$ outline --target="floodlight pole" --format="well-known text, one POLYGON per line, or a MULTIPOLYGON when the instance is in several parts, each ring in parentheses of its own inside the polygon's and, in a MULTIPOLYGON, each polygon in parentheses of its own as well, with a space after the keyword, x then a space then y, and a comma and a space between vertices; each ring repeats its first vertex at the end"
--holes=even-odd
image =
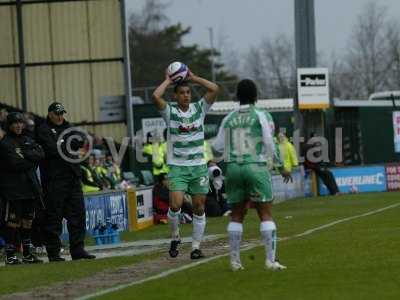
POLYGON ((126 115, 127 133, 130 140, 128 151, 129 163, 130 171, 134 171, 134 157, 135 141, 134 124, 134 120, 132 100, 131 93, 132 95, 132 87, 130 67, 129 36, 128 24, 127 19, 126 0, 121 0, 120 3, 121 19, 122 39, 122 43, 124 70, 124 83, 125 101, 126 115))
POLYGON ((299 108, 299 104, 297 84, 297 69, 300 68, 316 67, 316 49, 315 26, 315 21, 314 0, 294 0, 295 12, 295 38, 296 72, 295 76, 296 80, 296 90, 294 98, 294 128, 300 131, 300 136, 304 136, 304 125, 305 119, 299 108))
POLYGON ((16 0, 16 5, 17 29, 18 39, 19 63, 20 82, 21 96, 21 108, 24 112, 28 110, 27 97, 26 70, 25 53, 24 36, 23 15, 22 6, 23 4, 21 0, 16 0))

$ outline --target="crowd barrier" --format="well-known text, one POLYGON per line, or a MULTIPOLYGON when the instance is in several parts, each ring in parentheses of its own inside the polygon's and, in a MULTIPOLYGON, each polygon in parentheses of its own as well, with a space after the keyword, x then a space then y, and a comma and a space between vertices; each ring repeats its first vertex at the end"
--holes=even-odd
POLYGON ((112 224, 116 224, 119 230, 125 230, 129 229, 128 212, 128 208, 127 193, 123 191, 116 192, 108 192, 92 194, 85 195, 86 221, 86 231, 92 232, 95 227, 99 224, 103 224, 108 221, 112 224))
MULTIPOLYGON (((117 225, 119 231, 132 230, 140 230, 153 225, 153 215, 152 186, 140 187, 126 191, 111 191, 85 194, 84 198, 86 213, 86 230, 89 235, 91 235, 96 226, 105 224, 109 222, 117 225)), ((68 236, 66 221, 64 219, 63 226, 62 240, 67 240, 68 236)))
POLYGON ((153 186, 147 187, 141 187, 134 189, 132 189, 127 192, 128 196, 128 205, 129 209, 128 212, 130 224, 129 229, 132 230, 140 230, 151 226, 154 224, 153 219, 153 186))
MULTIPOLYGON (((141 187, 127 191, 121 191, 97 193, 89 194, 85 195, 86 219, 86 228, 89 235, 97 225, 106 223, 108 219, 113 224, 117 224, 119 231, 130 230, 140 230, 153 225, 153 203, 152 186, 141 187)), ((372 192, 391 191, 400 190, 400 164, 386 164, 388 165, 367 166, 334 168, 330 168, 335 178, 341 193, 372 192)), ((281 175, 272 175, 273 194, 276 203, 300 197, 309 197, 316 196, 317 192, 317 183, 314 174, 299 168, 292 172, 293 182, 284 183, 281 175)), ((320 195, 329 195, 328 191, 324 184, 319 180, 318 186, 320 195)), ((64 226, 63 233, 63 237, 66 238, 66 226, 64 226)))
MULTIPOLYGON (((337 183, 341 193, 354 193, 375 192, 396 191, 400 191, 400 163, 392 163, 381 165, 361 166, 347 167, 329 168, 333 174, 337 183)), ((292 173, 293 181, 292 183, 285 184, 280 175, 272 175, 273 191, 276 202, 283 201, 299 197, 310 197, 318 195, 324 196, 329 194, 328 190, 321 180, 316 178, 315 174, 308 171, 304 171, 301 167, 292 173)))
POLYGON ((293 180, 292 182, 284 183, 282 176, 277 174, 272 176, 272 181, 274 200, 275 203, 284 201, 300 197, 309 197, 314 195, 315 191, 313 191, 313 183, 312 174, 308 172, 304 172, 304 169, 301 167, 293 171, 291 175, 293 180))
MULTIPOLYGON (((86 229, 88 234, 92 234, 96 226, 108 223, 117 225, 119 231, 132 230, 140 230, 153 225, 153 203, 152 186, 140 187, 126 191, 113 191, 85 194, 84 198, 86 211, 86 229)), ((311 176, 305 177, 303 171, 299 169, 292 173, 293 181, 285 185, 281 176, 277 175, 272 175, 273 192, 275 201, 279 202, 298 197, 311 196, 311 176)), ((68 235, 66 223, 64 219, 62 239, 66 240, 68 235)))
MULTIPOLYGON (((341 193, 355 193, 374 192, 395 191, 400 190, 400 164, 396 163, 391 163, 393 164, 366 166, 331 168, 330 170, 333 174, 337 183, 341 193)), ((319 195, 325 195, 329 194, 325 185, 319 180, 319 195)))

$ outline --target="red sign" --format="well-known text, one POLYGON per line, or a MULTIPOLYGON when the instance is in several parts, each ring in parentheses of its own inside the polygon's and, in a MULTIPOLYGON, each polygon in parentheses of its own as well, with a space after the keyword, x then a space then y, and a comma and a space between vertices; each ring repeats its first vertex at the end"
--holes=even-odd
POLYGON ((395 191, 400 190, 400 164, 389 164, 385 166, 386 172, 387 181, 387 185, 388 191, 395 191))

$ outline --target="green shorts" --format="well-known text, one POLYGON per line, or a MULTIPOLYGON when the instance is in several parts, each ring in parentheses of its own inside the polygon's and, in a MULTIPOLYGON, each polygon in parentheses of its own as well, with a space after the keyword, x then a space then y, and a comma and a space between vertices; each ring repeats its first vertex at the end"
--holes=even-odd
POLYGON ((209 184, 208 169, 206 165, 194 166, 181 166, 169 165, 170 169, 168 174, 169 186, 169 191, 181 191, 192 195, 197 194, 207 194, 209 191, 209 184))
POLYGON ((227 163, 226 181, 225 183, 227 195, 227 201, 229 204, 233 204, 249 200, 256 202, 270 202, 273 200, 272 183, 271 173, 269 172, 265 163, 249 163, 245 164, 231 163, 227 163))

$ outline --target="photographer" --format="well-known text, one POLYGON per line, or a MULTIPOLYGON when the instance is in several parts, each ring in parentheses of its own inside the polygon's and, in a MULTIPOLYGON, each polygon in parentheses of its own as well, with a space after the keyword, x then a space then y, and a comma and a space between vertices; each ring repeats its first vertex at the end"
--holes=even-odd
POLYGON ((208 164, 208 170, 210 182, 210 190, 207 196, 206 206, 205 208, 207 216, 213 217, 217 216, 221 216, 230 209, 229 208, 225 199, 225 192, 224 179, 222 175, 222 171, 215 162, 209 161, 208 164))
POLYGON ((46 208, 46 223, 44 227, 47 254, 50 262, 57 262, 66 260, 60 257, 61 242, 59 237, 62 231, 62 221, 64 217, 67 221, 67 226, 69 234, 69 239, 70 253, 73 260, 82 259, 92 259, 96 257, 91 255, 84 250, 84 246, 86 213, 81 183, 81 173, 79 155, 67 150, 78 151, 83 145, 83 140, 72 139, 72 135, 80 134, 63 118, 66 111, 63 105, 57 102, 53 102, 48 108, 48 116, 46 121, 37 130, 37 140, 42 146, 45 152, 45 159, 40 163, 41 180, 44 192, 44 197, 46 208))
POLYGON ((29 137, 23 134, 24 124, 24 116, 20 113, 9 113, 5 127, 5 132, 0 129, 0 197, 5 203, 5 212, 2 218, 4 218, 4 237, 6 244, 6 256, 5 263, 8 265, 14 265, 22 263, 17 257, 16 253, 21 241, 23 246, 23 263, 42 263, 32 252, 31 239, 31 234, 32 222, 34 218, 34 211, 35 201, 41 200, 41 192, 39 182, 36 175, 36 171, 39 161, 44 158, 44 153, 41 147, 37 144, 29 137))

